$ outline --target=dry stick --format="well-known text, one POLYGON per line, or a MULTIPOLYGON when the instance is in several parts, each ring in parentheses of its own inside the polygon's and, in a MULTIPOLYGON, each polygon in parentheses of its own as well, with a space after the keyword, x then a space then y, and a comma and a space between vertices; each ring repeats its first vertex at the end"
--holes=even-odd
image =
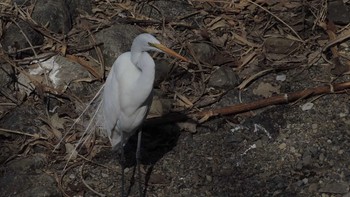
MULTIPOLYGON (((30 25, 31 27, 45 36, 61 44, 62 44, 62 41, 59 39, 55 38, 55 37, 51 35, 56 33, 52 32, 46 28, 39 25, 32 19, 29 13, 26 13, 21 9, 17 7, 16 6, 18 13, 19 13, 18 18, 30 25)), ((13 16, 16 17, 18 16, 13 16)))
POLYGON ((304 42, 304 40, 300 37, 296 31, 285 22, 277 16, 276 15, 272 13, 268 10, 260 5, 250 0, 246 0, 249 2, 255 5, 268 13, 274 17, 279 21, 289 28, 295 35, 299 40, 297 41, 304 42))
POLYGON ((97 78, 100 80, 104 78, 105 76, 105 64, 102 51, 100 47, 99 46, 98 44, 97 46, 97 42, 91 31, 87 28, 86 29, 86 30, 89 34, 93 42, 94 46, 94 48, 96 52, 99 62, 101 66, 101 69, 99 75, 101 77, 97 78))
POLYGON ((349 89, 350 89, 350 82, 344 82, 342 83, 331 84, 327 86, 322 86, 311 88, 296 92, 283 94, 260 100, 248 103, 244 103, 235 105, 228 106, 221 108, 209 110, 204 111, 195 113, 187 114, 177 114, 167 115, 163 117, 154 118, 148 119, 144 122, 146 126, 156 125, 170 123, 185 121, 191 119, 195 121, 199 119, 204 117, 207 119, 211 117, 222 115, 231 115, 258 109, 269 106, 274 105, 283 104, 287 104, 298 100, 307 98, 311 96, 315 96, 323 94, 335 93, 349 89))
POLYGON ((86 182, 83 175, 83 170, 85 163, 85 161, 80 167, 79 172, 80 170, 80 176, 82 181, 85 186, 86 187, 95 194, 101 197, 105 197, 107 195, 98 192, 95 190, 87 183, 86 182))
POLYGON ((229 106, 222 108, 211 110, 201 112, 193 114, 192 116, 195 117, 209 116, 210 117, 220 115, 226 115, 240 113, 261 108, 266 107, 272 105, 282 104, 286 104, 297 100, 301 98, 306 98, 310 96, 314 96, 322 94, 333 93, 340 91, 345 90, 350 88, 350 82, 345 82, 343 83, 331 84, 327 86, 322 86, 311 88, 296 92, 292 93, 279 95, 253 102, 229 106))
POLYGON ((63 187, 63 179, 66 173, 71 169, 79 165, 81 165, 79 164, 83 162, 79 161, 75 163, 74 163, 66 169, 64 170, 63 171, 59 177, 58 176, 56 173, 57 176, 55 176, 57 183, 58 181, 58 186, 61 191, 62 192, 64 196, 69 197, 70 197, 65 191, 63 187))
POLYGON ((31 137, 36 139, 40 139, 47 140, 48 138, 40 136, 39 134, 33 134, 27 133, 20 131, 13 130, 2 128, 0 128, 0 132, 4 132, 14 134, 26 136, 31 137))
POLYGON ((350 31, 348 34, 341 36, 338 37, 334 39, 329 41, 323 48, 322 50, 324 53, 327 49, 328 51, 328 48, 333 46, 344 41, 348 39, 350 39, 350 31))

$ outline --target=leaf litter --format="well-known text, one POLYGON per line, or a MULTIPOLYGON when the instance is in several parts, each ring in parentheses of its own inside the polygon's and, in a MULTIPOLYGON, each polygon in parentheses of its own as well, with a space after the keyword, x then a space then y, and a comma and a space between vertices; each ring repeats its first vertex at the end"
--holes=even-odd
MULTIPOLYGON (((40 129, 43 133, 29 133, 2 128, 2 132, 22 136, 26 142, 21 149, 24 154, 33 154, 36 146, 45 147, 47 155, 53 153, 54 161, 65 165, 59 184, 63 193, 74 194, 74 189, 64 175, 68 172, 80 174, 87 193, 92 192, 98 195, 104 195, 98 186, 94 188, 84 179, 87 167, 93 174, 98 172, 79 162, 91 163, 102 147, 108 148, 108 140, 94 135, 92 131, 101 123, 98 117, 100 82, 103 78, 105 69, 102 52, 99 43, 87 44, 85 49, 79 47, 78 40, 86 32, 96 32, 115 23, 136 24, 148 32, 163 36, 163 40, 172 40, 174 48, 183 51, 193 60, 190 64, 176 62, 174 67, 160 85, 164 95, 173 101, 171 111, 182 113, 186 116, 170 118, 174 122, 180 120, 178 126, 192 134, 200 136, 198 127, 216 119, 231 117, 235 114, 283 103, 302 102, 302 109, 309 111, 317 107, 315 102, 307 102, 302 100, 317 95, 346 93, 350 85, 345 74, 349 74, 348 52, 337 45, 343 44, 349 39, 348 27, 337 26, 325 20, 326 7, 324 2, 314 1, 303 2, 295 1, 268 1, 264 0, 254 1, 235 1, 191 0, 188 5, 194 11, 170 20, 163 15, 161 19, 142 13, 142 9, 151 2, 113 1, 95 1, 92 14, 85 14, 81 16, 86 25, 76 26, 69 32, 66 41, 61 35, 53 34, 43 27, 37 26, 24 8, 14 7, 10 1, 2 3, 0 15, 3 23, 7 17, 15 16, 32 25, 46 37, 46 42, 32 60, 37 60, 48 51, 61 54, 70 60, 81 65, 90 75, 74 80, 68 80, 59 89, 49 73, 39 76, 33 76, 29 67, 22 68, 19 63, 30 62, 29 60, 14 58, 1 50, 1 61, 9 63, 15 71, 19 88, 11 90, 15 99, 25 102, 42 103, 43 98, 55 97, 60 107, 72 102, 78 118, 69 117, 70 112, 57 112, 52 108, 52 112, 41 119, 45 124, 40 129), (225 96, 230 94, 230 90, 219 90, 208 87, 207 82, 214 70, 226 64, 241 75, 241 83, 236 88, 254 98, 251 102, 234 105, 221 103, 221 108, 215 107, 215 103, 220 103, 225 96), (198 54, 191 52, 188 43, 210 43, 219 55, 213 55, 212 62, 221 62, 214 66, 200 60, 198 54), (71 84, 79 84, 83 87, 88 86, 92 91, 84 95, 80 95, 79 86, 74 88, 71 84), (277 82, 271 76, 280 72, 286 73, 286 80, 277 82), (303 72, 310 72, 308 83, 300 84, 298 81, 303 72), (326 66, 330 66, 337 80, 329 80, 330 76, 326 66), (86 50, 96 50, 97 58, 83 52, 86 50), (229 61, 222 61, 222 54, 229 55, 229 61), (201 101, 209 100, 211 105, 202 106, 201 101), (293 17, 304 18, 303 22, 293 21, 293 17), (316 69, 319 73, 313 71, 317 65, 327 65, 316 69), (287 88, 282 82, 291 84, 292 88, 287 88), (264 96, 264 100, 253 96, 264 96), (310 13, 306 14, 303 9, 308 9, 310 13)), ((206 185, 208 190, 204 191, 208 196, 230 191, 238 191, 243 196, 249 196, 249 186, 245 186, 246 192, 238 189, 217 188, 206 185)), ((244 160, 259 151, 255 143, 253 148, 242 141, 241 145, 249 148, 241 152, 240 164, 245 165, 244 160)), ((163 121, 162 106, 159 100, 154 102, 155 108, 152 118, 163 121)), ((194 185, 191 194, 203 194, 201 186, 194 185)), ((162 189, 152 185, 155 194, 162 196, 162 189)), ((214 174, 206 176, 207 182, 218 176, 214 174)), ((173 188, 167 193, 180 192, 173 188)), ((119 170, 114 168, 110 173, 114 174, 119 170)), ((157 11, 157 3, 151 5, 157 11)), ((231 175, 238 180, 242 177, 231 175)), ((255 141, 247 137, 249 143, 255 141)), ((81 193, 81 187, 75 193, 81 193)), ((280 191, 276 188, 271 188, 276 190, 274 194, 280 191)), ((242 149, 236 148, 237 154, 242 149)), ((46 67, 42 65, 38 65, 42 69, 46 67)), ((177 175, 174 180, 180 179, 177 175)), ((114 195, 111 189, 109 194, 114 195)), ((0 24, 1 28, 7 27, 0 24)), ((214 151, 218 147, 212 147, 214 151)), ((197 175, 199 180, 201 175, 197 175)))

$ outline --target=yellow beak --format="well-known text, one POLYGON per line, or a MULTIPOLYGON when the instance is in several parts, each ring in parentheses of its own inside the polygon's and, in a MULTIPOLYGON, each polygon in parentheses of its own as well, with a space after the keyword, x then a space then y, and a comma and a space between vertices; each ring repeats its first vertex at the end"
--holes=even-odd
POLYGON ((148 43, 149 45, 158 49, 162 51, 163 51, 163 52, 175 57, 187 62, 189 61, 188 59, 184 57, 172 50, 161 44, 152 43, 148 43))

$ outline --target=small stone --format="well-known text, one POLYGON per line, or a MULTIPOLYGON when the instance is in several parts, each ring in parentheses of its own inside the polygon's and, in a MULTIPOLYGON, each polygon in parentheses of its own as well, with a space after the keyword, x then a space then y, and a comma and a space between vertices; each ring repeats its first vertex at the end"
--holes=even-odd
POLYGON ((238 80, 239 80, 237 75, 230 67, 226 66, 222 66, 214 72, 210 78, 208 84, 209 86, 219 88, 227 88, 236 86, 238 84, 238 80))
POLYGON ((262 140, 258 140, 255 142, 256 148, 260 148, 263 147, 263 143, 262 140))
POLYGON ((75 179, 76 178, 75 174, 70 174, 69 177, 71 179, 75 179))
POLYGON ((206 179, 208 182, 212 182, 212 177, 208 175, 206 175, 206 179))
POLYGON ((318 126, 318 124, 312 124, 312 128, 313 130, 317 130, 318 126))
POLYGON ((292 153, 296 153, 296 149, 294 147, 290 147, 290 152, 292 153))
POLYGON ((105 173, 101 173, 101 175, 104 179, 105 178, 109 177, 109 175, 105 173))
POLYGON ((342 155, 344 152, 344 150, 339 150, 338 153, 340 155, 342 155))
POLYGON ((325 156, 322 152, 319 156, 319 160, 322 161, 326 160, 325 159, 325 156))
POLYGON ((309 192, 312 193, 317 192, 318 188, 318 184, 317 183, 314 183, 310 184, 310 185, 308 189, 309 192))
POLYGON ((285 81, 286 79, 286 75, 284 74, 280 74, 282 75, 277 75, 276 78, 277 81, 285 81))
POLYGON ((339 116, 341 118, 343 118, 347 116, 347 114, 345 113, 340 113, 339 116))
POLYGON ((303 184, 305 184, 305 186, 308 182, 308 180, 309 179, 306 178, 302 179, 303 184))
POLYGON ((310 102, 309 102, 305 103, 305 104, 301 106, 302 110, 305 111, 311 110, 314 106, 314 104, 310 102))
POLYGON ((283 143, 279 145, 279 149, 284 150, 286 147, 286 143, 283 143))
POLYGON ((307 154, 303 155, 303 157, 302 162, 304 166, 310 166, 312 163, 312 158, 310 154, 307 154))

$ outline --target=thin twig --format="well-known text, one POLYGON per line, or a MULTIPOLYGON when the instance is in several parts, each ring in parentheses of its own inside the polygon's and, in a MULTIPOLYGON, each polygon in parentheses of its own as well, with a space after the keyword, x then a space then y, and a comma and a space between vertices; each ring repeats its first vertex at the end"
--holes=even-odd
POLYGON ((299 40, 297 41, 304 43, 304 41, 294 29, 281 19, 279 17, 272 13, 270 11, 256 3, 250 0, 246 0, 249 2, 255 5, 268 13, 274 17, 279 21, 289 28, 295 35, 299 40))
POLYGON ((106 195, 98 192, 95 190, 89 185, 88 185, 84 179, 83 174, 83 170, 85 163, 85 161, 80 167, 80 171, 79 169, 80 173, 81 179, 84 185, 91 191, 97 195, 103 197, 107 196, 106 195))

